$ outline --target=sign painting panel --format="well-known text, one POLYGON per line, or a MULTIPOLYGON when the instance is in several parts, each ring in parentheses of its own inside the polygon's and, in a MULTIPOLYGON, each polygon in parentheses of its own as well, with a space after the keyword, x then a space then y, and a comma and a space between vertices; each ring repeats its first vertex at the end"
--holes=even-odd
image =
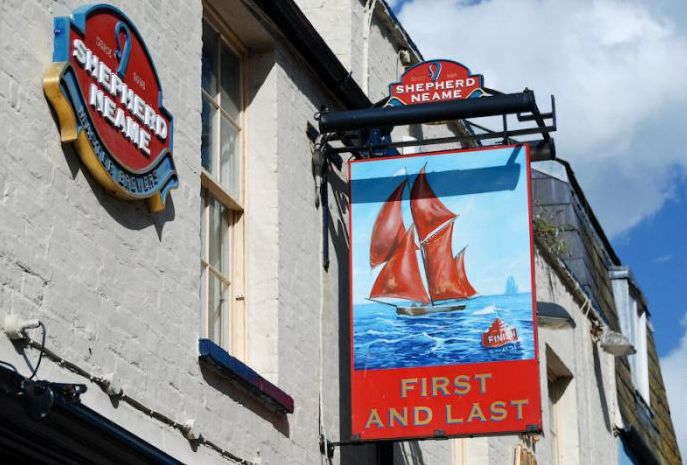
POLYGON ((351 260, 351 330, 352 438, 364 440, 455 436, 533 431, 541 429, 529 176, 529 154, 527 146, 501 146, 478 150, 445 152, 354 161, 349 166, 351 206, 350 215, 351 260))

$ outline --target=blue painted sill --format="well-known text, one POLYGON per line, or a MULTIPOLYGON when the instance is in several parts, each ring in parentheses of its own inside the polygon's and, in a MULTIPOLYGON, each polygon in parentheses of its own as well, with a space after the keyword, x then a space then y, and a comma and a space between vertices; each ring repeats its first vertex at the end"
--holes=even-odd
POLYGON ((207 363, 217 370, 222 376, 235 380, 262 399, 280 411, 287 413, 293 413, 294 409, 294 399, 278 387, 267 380, 245 364, 229 354, 219 346, 210 340, 201 338, 199 341, 199 359, 207 363))

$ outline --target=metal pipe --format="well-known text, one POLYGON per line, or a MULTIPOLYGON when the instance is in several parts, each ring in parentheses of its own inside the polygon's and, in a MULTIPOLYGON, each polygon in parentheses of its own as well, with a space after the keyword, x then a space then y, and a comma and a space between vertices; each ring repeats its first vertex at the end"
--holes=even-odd
POLYGON ((496 132, 463 136, 455 136, 431 139, 393 142, 385 144, 374 144, 338 147, 327 146, 327 156, 344 153, 369 152, 373 152, 389 148, 397 148, 413 146, 421 146, 442 144, 446 144, 455 142, 478 141, 491 139, 504 138, 509 139, 509 143, 514 144, 528 144, 533 148, 539 150, 542 155, 537 157, 543 159, 551 159, 555 158, 555 148, 552 138, 548 141, 524 142, 520 142, 510 139, 515 136, 538 134, 543 131, 538 128, 527 128, 529 129, 512 130, 505 132, 496 132), (541 148, 533 147, 538 144, 542 144, 541 148))
POLYGON ((394 107, 374 108, 344 111, 322 112, 319 117, 319 129, 321 133, 336 132, 358 129, 390 127, 394 126, 446 121, 475 117, 479 117, 528 112, 538 112, 533 91, 526 90, 520 93, 499 95, 474 99, 459 100, 437 103, 428 103, 394 107))

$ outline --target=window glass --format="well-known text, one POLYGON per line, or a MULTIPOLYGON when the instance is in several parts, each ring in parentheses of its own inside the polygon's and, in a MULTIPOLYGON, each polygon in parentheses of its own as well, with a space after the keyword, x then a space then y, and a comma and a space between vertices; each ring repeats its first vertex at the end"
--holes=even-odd
POLYGON ((225 268, 225 261, 224 257, 227 248, 225 245, 227 237, 226 231, 228 226, 226 222, 225 208, 213 198, 210 199, 209 217, 210 221, 209 228, 209 264, 217 270, 223 272, 225 268))
POLYGON ((207 249, 207 227, 205 219, 205 214, 207 207, 208 198, 208 194, 207 189, 201 188, 201 195, 203 200, 200 215, 201 244, 201 257, 203 258, 207 257, 208 252, 207 249))
POLYGON ((240 201, 241 199, 240 172, 241 173, 239 145, 238 140, 238 131, 224 116, 221 120, 221 131, 220 164, 220 181, 223 186, 233 198, 240 201))
POLYGON ((201 145, 201 162, 203 167, 212 174, 214 174, 215 170, 213 166, 213 154, 216 150, 216 138, 217 132, 215 128, 216 124, 216 115, 217 111, 215 107, 204 98, 202 100, 202 122, 201 145))
POLYGON ((201 264, 204 335, 237 357, 242 355, 243 301, 233 296, 242 293, 241 289, 243 268, 243 235, 241 199, 242 186, 241 139, 242 92, 241 87, 241 60, 215 28, 204 20, 203 24, 202 103, 201 163, 204 170, 201 175, 203 202, 201 217, 201 264), (235 275, 238 282, 232 282, 235 275))
POLYGON ((221 59, 220 57, 221 69, 220 104, 222 108, 234 121, 238 120, 240 113, 241 106, 240 95, 240 62, 238 56, 231 51, 223 42, 221 45, 221 59))
POLYGON ((224 344, 222 337, 223 305, 224 307, 223 290, 224 284, 217 276, 210 272, 208 273, 209 279, 208 306, 208 337, 219 344, 224 344))
POLYGON ((203 21, 203 37, 202 60, 202 87, 211 97, 215 98, 217 94, 217 87, 218 53, 217 49, 218 41, 218 34, 203 21))

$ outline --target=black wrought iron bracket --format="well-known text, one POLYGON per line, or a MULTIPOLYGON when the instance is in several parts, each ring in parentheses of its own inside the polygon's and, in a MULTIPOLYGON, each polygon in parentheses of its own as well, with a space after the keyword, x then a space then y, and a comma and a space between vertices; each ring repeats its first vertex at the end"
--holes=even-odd
POLYGON ((331 441, 326 439, 324 435, 320 435, 320 450, 322 454, 326 454, 326 456, 331 460, 334 456, 335 447, 354 446, 369 445, 369 442, 361 442, 357 436, 349 441, 331 441))
POLYGON ((313 144, 312 172, 319 178, 319 203, 322 208, 323 266, 326 271, 329 267, 329 227, 330 215, 328 203, 328 172, 331 164, 340 170, 343 165, 342 153, 349 153, 355 158, 385 157, 391 149, 413 146, 424 146, 455 143, 465 144, 500 139, 502 144, 529 144, 531 161, 555 159, 555 145, 550 133, 556 130, 555 98, 551 95, 551 111, 543 114, 538 108, 533 91, 526 89, 522 93, 506 94, 490 89, 486 89, 492 96, 482 98, 394 107, 375 106, 367 109, 340 111, 330 111, 325 108, 315 116, 320 131, 308 122, 305 132, 313 144), (455 136, 419 140, 394 142, 390 141, 372 143, 371 132, 375 130, 388 135, 395 126, 449 122, 463 120, 468 133, 455 136), (498 131, 491 130, 470 121, 469 117, 502 116, 502 129, 498 131), (533 122, 534 126, 509 130, 507 116, 515 114, 519 123, 533 122), (514 137, 541 134, 541 140, 519 141, 514 137), (476 134, 475 129, 482 131, 476 134))
POLYGON ((522 143, 530 145, 532 161, 555 158, 555 146, 549 133, 556 131, 555 99, 551 95, 551 112, 542 113, 538 108, 533 91, 526 89, 522 93, 502 94, 492 90, 493 96, 481 98, 395 107, 375 107, 367 109, 340 111, 330 111, 325 108, 316 116, 319 126, 320 135, 326 142, 324 147, 327 155, 350 153, 356 158, 383 156, 385 150, 413 146, 424 146, 441 144, 478 142, 499 139, 504 143, 522 143), (419 140, 382 143, 371 143, 366 135, 372 130, 377 129, 388 132, 395 126, 418 124, 438 123, 457 120, 465 121, 470 133, 454 136, 419 140), (503 127, 500 131, 490 130, 470 122, 469 118, 487 117, 485 116, 502 116, 503 127), (507 115, 516 115, 518 122, 522 123, 533 122, 535 126, 515 129, 508 128, 507 115), (515 137, 540 134, 542 139, 531 141, 516 141, 515 137), (341 146, 333 147, 329 142, 341 142, 341 146), (477 133, 472 128, 477 128, 485 132, 477 133))

